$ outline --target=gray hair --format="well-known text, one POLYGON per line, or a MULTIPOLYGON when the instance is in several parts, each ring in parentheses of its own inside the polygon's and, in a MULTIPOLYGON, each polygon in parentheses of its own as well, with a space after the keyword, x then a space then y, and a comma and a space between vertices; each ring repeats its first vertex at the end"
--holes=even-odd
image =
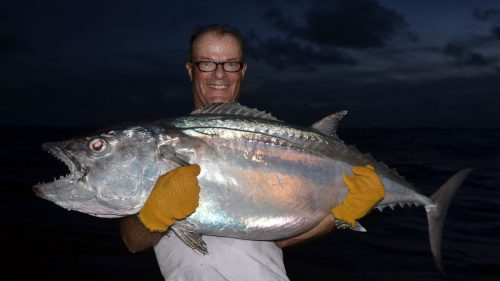
POLYGON ((226 24, 213 24, 205 26, 201 26, 196 27, 191 37, 190 42, 190 53, 189 58, 191 62, 192 59, 194 43, 203 35, 210 33, 214 34, 221 37, 228 34, 234 37, 238 42, 240 46, 243 55, 244 43, 244 39, 240 32, 237 29, 226 24))

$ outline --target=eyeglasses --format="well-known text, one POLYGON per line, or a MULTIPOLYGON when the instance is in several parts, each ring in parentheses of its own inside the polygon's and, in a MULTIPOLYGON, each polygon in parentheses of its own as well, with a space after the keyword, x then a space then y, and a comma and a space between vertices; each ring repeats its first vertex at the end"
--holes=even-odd
POLYGON ((205 72, 211 72, 215 71, 218 65, 222 65, 223 70, 227 72, 238 72, 242 67, 244 63, 243 62, 231 61, 222 62, 208 61, 199 61, 195 62, 191 62, 196 65, 200 71, 205 72))

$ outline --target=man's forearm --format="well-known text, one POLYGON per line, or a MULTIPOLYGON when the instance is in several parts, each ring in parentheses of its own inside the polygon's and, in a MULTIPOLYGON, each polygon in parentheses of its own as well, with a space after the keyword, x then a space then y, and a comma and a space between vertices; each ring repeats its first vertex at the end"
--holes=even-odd
POLYGON ((144 226, 136 215, 134 215, 123 218, 120 223, 120 228, 122 239, 126 246, 129 251, 133 253, 145 250, 153 246, 160 240, 164 233, 160 232, 152 232, 144 226))
POLYGON ((299 244, 324 236, 332 231, 335 227, 335 219, 333 216, 329 215, 315 227, 307 232, 304 233, 298 236, 282 240, 277 241, 275 242, 278 247, 283 248, 294 245, 299 244))

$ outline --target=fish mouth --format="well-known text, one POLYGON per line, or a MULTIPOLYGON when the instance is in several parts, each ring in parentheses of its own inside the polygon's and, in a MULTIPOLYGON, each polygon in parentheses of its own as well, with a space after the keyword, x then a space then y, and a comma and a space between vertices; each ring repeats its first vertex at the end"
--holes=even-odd
POLYGON ((43 149, 52 155, 66 165, 69 170, 69 174, 65 176, 61 176, 59 179, 55 179, 54 182, 60 180, 66 179, 67 180, 72 179, 77 180, 83 177, 84 173, 84 166, 79 163, 74 157, 69 154, 65 152, 60 143, 46 143, 42 145, 43 149))
MULTIPOLYGON (((54 178, 54 181, 47 183, 41 183, 34 186, 42 189, 44 186, 53 185, 59 186, 65 184, 75 183, 79 181, 83 181, 86 173, 84 165, 80 164, 78 160, 69 154, 64 151, 63 147, 63 143, 52 142, 50 143, 44 143, 42 146, 43 149, 53 156, 58 160, 65 164, 69 171, 68 175, 62 176, 62 175, 58 178, 54 178)), ((44 194, 37 193, 37 195, 42 195, 44 194)))
POLYGON ((94 197, 94 193, 87 186, 84 175, 86 175, 84 166, 80 164, 74 157, 65 152, 62 147, 62 143, 46 143, 42 145, 43 149, 47 151, 57 159, 66 165, 69 170, 69 174, 54 179, 54 181, 46 183, 39 183, 33 187, 33 191, 36 196, 46 199, 60 205, 60 202, 71 200, 87 200, 94 197))

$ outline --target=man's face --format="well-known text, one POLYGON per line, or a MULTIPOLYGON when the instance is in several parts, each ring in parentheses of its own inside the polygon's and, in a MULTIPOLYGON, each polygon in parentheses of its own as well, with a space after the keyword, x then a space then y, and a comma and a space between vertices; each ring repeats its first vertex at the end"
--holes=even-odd
MULTIPOLYGON (((210 105, 214 103, 222 102, 227 103, 238 99, 242 81, 247 65, 245 64, 239 72, 227 72, 223 70, 222 65, 219 64, 213 72, 201 72, 196 65, 188 62, 186 66, 192 84, 194 97, 195 109, 210 105)), ((192 58, 193 62, 202 61, 210 61, 221 62, 232 61, 241 62, 243 57, 242 51, 238 42, 233 36, 228 34, 221 36, 211 33, 203 34, 194 44, 192 58)))

